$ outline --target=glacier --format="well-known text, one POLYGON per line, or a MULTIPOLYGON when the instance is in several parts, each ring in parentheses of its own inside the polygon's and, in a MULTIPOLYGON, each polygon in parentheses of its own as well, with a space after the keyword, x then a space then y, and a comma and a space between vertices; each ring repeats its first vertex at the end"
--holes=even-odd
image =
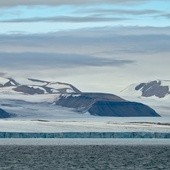
POLYGON ((66 132, 48 133, 38 133, 20 132, 0 132, 0 138, 149 138, 166 139, 170 139, 170 133, 160 132, 66 132))

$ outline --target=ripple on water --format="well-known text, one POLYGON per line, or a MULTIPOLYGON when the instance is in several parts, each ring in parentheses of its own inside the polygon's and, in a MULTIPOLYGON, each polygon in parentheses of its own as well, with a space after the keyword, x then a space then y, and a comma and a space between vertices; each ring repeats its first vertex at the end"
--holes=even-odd
POLYGON ((70 170, 74 169, 83 170, 101 170, 125 170, 123 169, 132 170, 142 170, 146 169, 153 170, 157 169, 168 170, 170 169, 170 160, 169 162, 170 154, 170 146, 0 146, 0 170, 7 169, 19 170, 21 169, 28 170, 32 169, 39 170, 39 169, 46 170, 44 169, 53 170, 70 170))

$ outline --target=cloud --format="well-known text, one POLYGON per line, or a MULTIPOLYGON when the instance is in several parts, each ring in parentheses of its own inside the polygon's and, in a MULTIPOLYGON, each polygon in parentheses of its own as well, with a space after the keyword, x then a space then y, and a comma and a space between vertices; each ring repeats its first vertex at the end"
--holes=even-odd
POLYGON ((165 14, 157 16, 158 17, 163 17, 167 19, 170 19, 170 13, 166 13, 168 14, 165 14))
POLYGON ((0 7, 7 7, 16 6, 20 6, 25 5, 23 6, 38 5, 52 5, 50 6, 59 5, 74 5, 89 4, 87 5, 94 4, 104 3, 117 4, 121 4, 125 5, 123 4, 136 3, 134 4, 139 3, 143 3, 147 1, 148 0, 137 0, 139 1, 133 0, 104 0, 106 1, 100 0, 40 0, 42 1, 38 0, 9 0, 5 1, 0 1, 0 7))
POLYGON ((6 73, 2 72, 0 72, 0 77, 6 77, 6 73))
POLYGON ((68 22, 75 23, 92 22, 105 22, 112 21, 112 22, 116 21, 127 20, 127 18, 113 17, 97 17, 91 16, 81 17, 61 16, 59 17, 42 17, 26 18, 15 19, 5 20, 1 20, 0 22, 3 23, 9 23, 14 22, 14 23, 31 22, 68 22))
POLYGON ((26 23, 33 22, 58 22, 75 23, 94 22, 113 22, 126 20, 130 20, 130 18, 124 17, 115 17, 115 15, 121 16, 134 15, 150 15, 157 14, 161 13, 161 11, 155 10, 136 10, 118 9, 81 9, 83 10, 78 10, 75 12, 73 13, 78 14, 87 14, 87 16, 59 16, 45 17, 41 17, 23 18, 17 18, 2 20, 0 20, 0 23, 19 23, 28 22, 26 23), (90 13, 91 15, 88 14, 90 13))
POLYGON ((61 53, 87 55, 97 56, 104 52, 112 52, 112 56, 117 57, 121 54, 144 53, 142 54, 155 53, 170 52, 169 43, 170 45, 170 27, 161 28, 147 27, 119 27, 115 28, 111 27, 104 27, 102 28, 96 28, 67 31, 53 33, 25 35, 21 34, 0 35, 0 52, 9 52, 9 48, 11 52, 23 53, 26 52, 36 52, 41 53, 39 52, 50 53, 61 53))
POLYGON ((122 66, 126 64, 130 64, 134 63, 134 61, 128 60, 109 59, 103 58, 99 58, 91 56, 84 55, 70 54, 49 53, 0 53, 0 58, 1 64, 0 62, 0 67, 3 68, 23 69, 28 69, 33 68, 36 70, 40 68, 42 69, 45 68, 50 68, 48 69, 55 68, 68 68, 83 67, 87 66, 96 67, 113 67, 122 66))
POLYGON ((162 12, 158 10, 147 10, 149 9, 141 10, 137 10, 121 9, 83 9, 85 10, 81 10, 81 12, 93 13, 104 15, 112 15, 116 14, 119 15, 117 14, 126 15, 147 15, 158 14, 162 12))

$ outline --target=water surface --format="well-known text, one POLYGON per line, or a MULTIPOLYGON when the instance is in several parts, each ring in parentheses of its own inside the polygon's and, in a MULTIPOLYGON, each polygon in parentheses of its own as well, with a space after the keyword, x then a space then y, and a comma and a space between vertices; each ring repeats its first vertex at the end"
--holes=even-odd
POLYGON ((44 170, 77 170, 115 170, 145 170, 143 169, 155 170, 159 169, 166 170, 170 170, 170 146, 168 145, 139 146, 120 145, 112 146, 105 145, 103 146, 58 146, 11 146, 5 145, 7 146, 0 146, 0 169, 5 170, 9 169, 10 170, 44 170))

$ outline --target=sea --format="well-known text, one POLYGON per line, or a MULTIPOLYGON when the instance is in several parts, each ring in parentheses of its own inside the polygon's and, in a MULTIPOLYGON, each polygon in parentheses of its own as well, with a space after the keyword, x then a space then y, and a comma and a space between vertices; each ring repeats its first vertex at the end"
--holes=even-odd
POLYGON ((15 145, 0 145, 0 170, 170 170, 170 145, 137 145, 133 146, 129 145, 77 145, 58 145, 54 146, 50 145, 46 146, 46 145, 39 146, 35 145, 21 145, 23 146, 15 145))

